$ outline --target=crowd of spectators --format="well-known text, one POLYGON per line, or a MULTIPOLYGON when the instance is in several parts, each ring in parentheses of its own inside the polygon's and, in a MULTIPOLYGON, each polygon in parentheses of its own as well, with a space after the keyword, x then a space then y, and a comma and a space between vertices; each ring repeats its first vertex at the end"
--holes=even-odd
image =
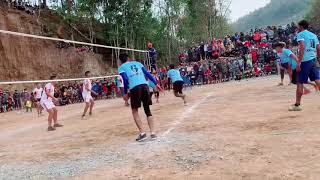
MULTIPOLYGON (((29 107, 28 105, 30 102, 32 107, 35 107, 36 100, 34 96, 35 94, 33 90, 25 89, 21 91, 15 90, 13 93, 8 90, 4 90, 0 89, 0 113, 16 110, 20 110, 24 109, 28 112, 29 107)), ((59 99, 59 104, 62 106, 77 103, 83 102, 82 93, 82 82, 73 82, 75 83, 63 84, 59 84, 59 87, 56 87, 54 96, 59 99)), ((93 82, 92 89, 94 91, 98 94, 97 95, 93 94, 95 100, 116 98, 121 96, 120 85, 120 81, 117 77, 112 79, 104 79, 98 80, 93 82)))
POLYGON ((35 5, 31 5, 29 2, 25 2, 21 0, 5 0, 6 2, 9 6, 9 7, 22 11, 26 12, 27 14, 34 15, 36 11, 40 10, 39 9, 39 6, 35 5))
MULTIPOLYGON (((214 39, 205 43, 201 43, 195 47, 191 47, 186 51, 179 55, 179 69, 183 78, 185 85, 190 86, 225 82, 232 80, 240 80, 246 78, 265 76, 278 73, 279 69, 278 65, 279 59, 272 47, 274 43, 281 41, 286 42, 289 47, 295 52, 297 52, 296 25, 293 22, 285 27, 270 27, 251 30, 246 33, 241 32, 226 36, 222 39, 214 39)), ((16 90, 12 92, 0 89, 0 113, 15 110, 24 109, 28 110, 30 105, 35 102, 34 93, 26 89, 21 91, 16 90)), ((67 84, 61 84, 56 88, 55 95, 59 100, 60 105, 65 105, 83 102, 82 95, 82 83, 78 82, 67 84)), ((113 79, 104 79, 93 82, 92 90, 98 94, 92 96, 96 99, 105 99, 119 97, 121 96, 120 83, 120 79, 117 78, 113 79)), ((170 89, 171 84, 168 80, 167 75, 168 67, 163 67, 154 72, 154 76, 157 76, 163 89, 170 89)), ((90 51, 87 47, 77 48, 77 52, 90 51)), ((149 51, 153 49, 153 46, 148 44, 149 51)), ((320 31, 311 30, 319 35, 320 31)), ((155 50, 150 51, 156 54, 155 50)), ((153 61, 152 65, 156 64, 153 61)))
MULTIPOLYGON (((216 83, 233 80, 240 80, 244 78, 263 76, 273 74, 277 74, 279 70, 278 64, 279 60, 278 56, 273 49, 273 44, 281 41, 286 43, 293 52, 297 52, 297 47, 298 43, 296 37, 297 33, 296 31, 297 27, 295 23, 291 23, 284 27, 280 26, 269 26, 265 28, 260 28, 252 29, 246 33, 241 32, 226 36, 222 39, 213 39, 190 48, 179 55, 180 67, 181 74, 184 76, 185 84, 195 85, 193 84, 216 83)), ((167 67, 160 68, 162 79, 165 79, 167 68, 167 67)), ((320 31, 316 31, 314 28, 310 30, 320 35, 320 31)))

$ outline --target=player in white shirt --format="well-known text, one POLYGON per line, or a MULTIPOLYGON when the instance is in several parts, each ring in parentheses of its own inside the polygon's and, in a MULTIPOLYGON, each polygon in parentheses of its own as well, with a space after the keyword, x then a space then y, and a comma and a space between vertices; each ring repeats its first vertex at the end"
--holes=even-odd
POLYGON ((43 88, 42 88, 40 83, 39 82, 36 86, 36 87, 33 92, 36 102, 37 109, 38 115, 39 117, 42 113, 42 108, 40 104, 41 96, 42 96, 43 88))
POLYGON ((87 78, 89 78, 91 73, 90 71, 86 71, 85 74, 86 78, 83 83, 83 89, 82 94, 85 104, 84 112, 83 113, 82 118, 85 118, 87 112, 90 107, 89 114, 90 115, 92 115, 92 111, 94 106, 94 101, 91 95, 91 93, 97 94, 95 93, 97 92, 92 91, 92 83, 90 79, 87 78))
MULTIPOLYGON (((54 103, 52 102, 58 102, 58 101, 54 96, 54 88, 55 82, 51 82, 46 84, 42 93, 41 99, 40 102, 41 106, 49 113, 48 118, 48 131, 54 131, 56 127, 61 127, 64 125, 59 124, 57 121, 57 110, 54 103), (52 121, 54 121, 54 125, 52 127, 52 121)), ((53 75, 50 78, 50 80, 55 80, 57 76, 53 75)))

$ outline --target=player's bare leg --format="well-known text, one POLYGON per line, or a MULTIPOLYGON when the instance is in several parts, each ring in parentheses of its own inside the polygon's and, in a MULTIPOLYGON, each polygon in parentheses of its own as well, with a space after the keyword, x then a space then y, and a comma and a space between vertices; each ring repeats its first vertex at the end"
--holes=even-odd
POLYGON ((186 95, 185 94, 181 94, 178 92, 174 92, 174 94, 177 98, 178 97, 182 98, 185 104, 187 103, 186 99, 186 95))
POLYGON ((49 109, 48 111, 47 109, 48 115, 48 131, 54 131, 55 129, 52 125, 53 118, 54 114, 53 109, 49 109))
POLYGON ((54 127, 63 127, 63 125, 59 124, 57 118, 58 118, 57 115, 58 117, 58 112, 56 108, 53 108, 53 115, 54 127))
POLYGON ((143 125, 139 114, 138 109, 132 109, 132 114, 135 121, 136 125, 138 128, 141 134, 146 132, 144 130, 143 128, 143 125))
POLYGON ((92 115, 92 113, 94 105, 94 100, 91 100, 90 103, 90 108, 89 115, 92 115))
POLYGON ((147 139, 147 136, 143 128, 143 125, 141 119, 139 115, 138 109, 132 109, 132 114, 135 121, 136 125, 138 128, 140 133, 137 139, 136 140, 136 141, 141 142, 147 139))
POLYGON ((290 69, 292 68, 288 69, 288 71, 287 71, 289 75, 290 81, 289 85, 293 84, 291 83, 292 81, 292 74, 293 76, 292 71, 292 69, 290 69))
POLYGON ((91 103, 87 102, 86 101, 84 111, 82 117, 83 119, 85 117, 88 110, 90 106, 90 104, 91 103))

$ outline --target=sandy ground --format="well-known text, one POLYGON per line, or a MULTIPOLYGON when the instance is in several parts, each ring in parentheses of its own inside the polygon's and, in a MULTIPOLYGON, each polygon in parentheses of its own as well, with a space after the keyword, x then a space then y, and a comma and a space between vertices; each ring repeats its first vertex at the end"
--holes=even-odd
POLYGON ((59 108, 60 121, 66 126, 54 132, 46 132, 46 117, 38 118, 35 112, 29 114, 16 112, 0 114, 0 179, 132 179, 149 179, 154 180, 183 179, 252 180, 320 180, 320 134, 318 130, 320 119, 318 115, 320 108, 320 95, 314 92, 303 99, 303 112, 288 112, 288 107, 294 102, 295 86, 277 87, 278 77, 266 78, 197 87, 187 91, 189 105, 184 107, 181 100, 174 97, 168 92, 160 97, 160 103, 151 107, 156 121, 159 137, 158 141, 148 141, 140 144, 134 141, 138 133, 130 113, 130 108, 124 107, 121 99, 96 102, 96 108, 93 116, 86 120, 80 119, 83 103, 59 108))

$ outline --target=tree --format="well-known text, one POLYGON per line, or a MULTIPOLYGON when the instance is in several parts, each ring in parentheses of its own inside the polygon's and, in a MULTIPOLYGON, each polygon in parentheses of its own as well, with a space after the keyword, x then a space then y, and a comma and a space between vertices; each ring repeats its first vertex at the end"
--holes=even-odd
POLYGON ((311 24, 317 28, 320 28, 320 10, 319 12, 320 6, 320 1, 316 0, 314 0, 311 7, 313 7, 310 10, 307 15, 307 19, 311 22, 311 24))

